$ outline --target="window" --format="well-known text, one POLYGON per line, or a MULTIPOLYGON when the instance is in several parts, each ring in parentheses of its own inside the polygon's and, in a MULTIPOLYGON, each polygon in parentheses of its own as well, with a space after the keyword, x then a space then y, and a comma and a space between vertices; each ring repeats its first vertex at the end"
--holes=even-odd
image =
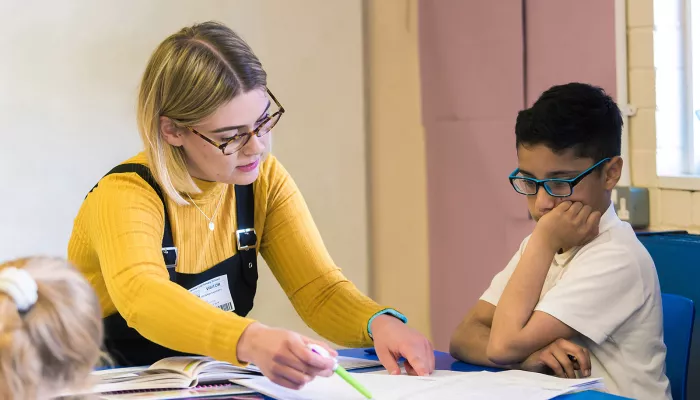
POLYGON ((700 175, 700 0, 654 0, 654 64, 656 72, 656 128, 657 150, 657 173, 660 177, 675 176, 700 175))

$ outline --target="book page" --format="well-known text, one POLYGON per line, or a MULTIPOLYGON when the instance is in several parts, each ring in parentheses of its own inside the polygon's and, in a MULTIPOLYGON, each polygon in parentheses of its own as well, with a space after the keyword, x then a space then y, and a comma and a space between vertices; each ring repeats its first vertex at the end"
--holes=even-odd
POLYGON ((506 399, 533 400, 545 400, 552 399, 561 395, 582 390, 598 389, 603 387, 602 380, 597 378, 581 379, 566 379, 525 371, 514 370, 499 372, 483 372, 478 375, 465 376, 444 374, 444 378, 441 385, 422 391, 415 392, 403 398, 405 400, 419 400, 427 398, 442 399, 457 399, 467 397, 471 400, 506 399))
POLYGON ((401 397, 402 400, 420 400, 429 399, 452 400, 462 399, 477 400, 507 399, 530 400, 550 400, 566 392, 563 390, 555 390, 545 389, 535 386, 503 385, 493 381, 483 381, 479 379, 473 380, 468 380, 456 378, 442 379, 441 384, 426 390, 417 391, 401 397))
MULTIPOLYGON (((298 391, 285 388, 275 384, 265 377, 258 377, 242 380, 234 380, 235 383, 245 386, 271 397, 279 399, 300 400, 365 400, 364 396, 338 376, 334 375, 328 378, 318 377, 298 391)), ((375 400, 383 400, 404 399, 416 392, 424 392, 439 386, 442 380, 450 378, 419 377, 402 375, 395 376, 376 374, 350 374, 369 391, 375 400)))
MULTIPOLYGON (((430 376, 432 378, 443 378, 448 377, 459 376, 467 372, 462 371, 439 370, 435 370, 430 376)), ((366 372, 367 374, 390 375, 387 370, 378 370, 376 371, 366 372)), ((402 366, 401 370, 401 375, 409 376, 402 366)))
POLYGON ((237 378, 245 378, 257 375, 256 372, 205 357, 171 357, 159 361, 148 367, 117 368, 92 372, 92 376, 96 378, 95 392, 100 393, 125 390, 163 389, 168 388, 189 388, 203 383, 224 382, 237 378))
POLYGON ((246 378, 259 375, 260 373, 245 367, 239 367, 226 362, 210 360, 203 363, 197 368, 197 376, 200 383, 228 381, 232 379, 246 378))
POLYGON ((179 373, 193 379, 196 375, 200 366, 207 361, 211 360, 210 358, 202 357, 170 357, 158 361, 152 365, 147 370, 148 372, 163 370, 179 373))
POLYGON ((499 380, 506 383, 525 385, 535 385, 542 388, 546 388, 555 390, 574 389, 578 387, 583 387, 590 388, 594 387, 599 388, 603 387, 602 378, 569 379, 559 378, 554 376, 519 370, 508 370, 508 371, 497 372, 499 380))
POLYGON ((91 375, 99 380, 109 380, 116 377, 128 376, 137 377, 141 372, 145 371, 148 367, 125 367, 123 368, 112 368, 93 371, 91 375))
POLYGON ((127 380, 114 380, 109 382, 96 384, 93 388, 93 393, 102 393, 122 391, 135 390, 159 389, 189 388, 196 385, 196 381, 186 378, 181 375, 176 375, 162 376, 162 374, 153 374, 153 375, 127 380))
MULTIPOLYGON (((361 369, 376 368, 380 367, 383 368, 382 364, 378 361, 352 357, 338 356, 336 359, 339 365, 343 367, 345 370, 350 371, 361 369)), ((260 369, 254 364, 250 364, 246 369, 247 370, 256 372, 260 373, 260 369)))
POLYGON ((383 367, 379 361, 358 358, 339 356, 336 359, 339 365, 343 367, 345 370, 349 371, 368 368, 379 367, 383 367))

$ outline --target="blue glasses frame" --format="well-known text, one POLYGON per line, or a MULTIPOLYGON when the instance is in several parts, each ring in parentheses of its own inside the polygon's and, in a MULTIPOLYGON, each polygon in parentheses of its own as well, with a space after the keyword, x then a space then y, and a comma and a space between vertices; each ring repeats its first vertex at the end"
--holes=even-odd
POLYGON ((542 186, 550 196, 557 197, 568 197, 572 195, 574 187, 597 168, 612 159, 609 157, 601 160, 574 178, 568 179, 561 179, 555 178, 539 180, 535 178, 520 176, 516 176, 520 172, 519 168, 512 172, 509 177, 510 182, 516 192, 525 195, 532 196, 538 193, 540 186, 542 186), (534 193, 527 192, 518 186, 518 182, 525 182, 535 184, 534 193), (558 184, 560 189, 568 187, 568 194, 562 194, 561 190, 556 194, 550 185, 551 183, 558 184))

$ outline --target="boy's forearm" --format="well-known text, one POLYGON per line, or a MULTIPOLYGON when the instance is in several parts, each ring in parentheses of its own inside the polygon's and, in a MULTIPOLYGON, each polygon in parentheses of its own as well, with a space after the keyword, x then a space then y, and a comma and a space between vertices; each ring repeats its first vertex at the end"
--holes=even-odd
POLYGON ((519 364, 503 365, 497 364, 488 359, 486 350, 488 345, 491 328, 481 323, 473 323, 468 325, 468 329, 459 329, 453 336, 450 345, 450 352, 453 357, 464 362, 472 364, 497 368, 512 369, 519 369, 519 364))
POLYGON ((510 361, 516 359, 521 360, 534 352, 536 348, 528 349, 524 339, 521 335, 537 304, 547 272, 552 261, 555 252, 548 247, 546 243, 533 235, 518 265, 504 291, 494 314, 491 336, 491 346, 488 353, 494 358, 510 361))

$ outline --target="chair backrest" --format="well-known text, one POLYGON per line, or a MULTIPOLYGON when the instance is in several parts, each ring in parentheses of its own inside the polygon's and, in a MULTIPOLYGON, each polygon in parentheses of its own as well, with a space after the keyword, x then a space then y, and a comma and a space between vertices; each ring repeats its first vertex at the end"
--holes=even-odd
POLYGON ((693 301, 682 296, 664 293, 662 295, 664 339, 667 348, 666 367, 666 373, 671 385, 673 399, 680 400, 686 400, 686 391, 691 342, 695 312, 693 301))

